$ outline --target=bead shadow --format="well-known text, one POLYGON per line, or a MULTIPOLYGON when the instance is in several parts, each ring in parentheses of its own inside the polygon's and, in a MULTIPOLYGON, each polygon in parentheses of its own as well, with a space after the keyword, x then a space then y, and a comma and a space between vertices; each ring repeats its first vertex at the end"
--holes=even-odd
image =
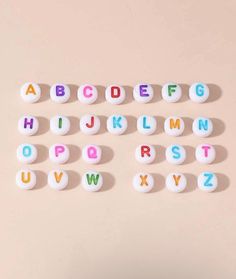
POLYGON ((181 164, 184 165, 189 164, 195 161, 195 148, 194 148, 191 146, 187 145, 183 145, 183 146, 186 151, 186 160, 181 164))
POLYGON ((162 175, 155 173, 151 173, 152 177, 153 176, 154 181, 154 185, 153 189, 148 193, 153 193, 158 192, 164 189, 165 187, 165 177, 162 175))
POLYGON ((94 104, 99 104, 105 102, 105 89, 107 89, 103 86, 99 85, 95 85, 95 86, 97 89, 98 93, 98 97, 94 104))
POLYGON ((221 192, 226 190, 229 186, 230 184, 229 176, 228 178, 225 174, 220 173, 216 173, 216 174, 218 181, 218 186, 214 192, 211 193, 214 193, 221 192))
POLYGON ((161 89, 162 89, 161 85, 153 84, 151 84, 152 88, 153 88, 154 94, 153 99, 148 103, 155 103, 161 100, 162 99, 161 94, 161 89))
POLYGON ((221 88, 217 85, 215 84, 207 84, 207 85, 209 88, 209 97, 207 101, 204 103, 208 103, 216 101, 221 98, 222 92, 221 88))
POLYGON ((155 164, 160 163, 166 160, 165 155, 165 147, 160 145, 153 145, 155 149, 156 153, 156 155, 155 159, 152 164, 155 164))
POLYGON ((178 102, 178 103, 182 103, 188 101, 189 101, 189 85, 187 84, 179 84, 182 90, 182 95, 179 101, 178 102))
POLYGON ((182 193, 187 193, 192 192, 197 189, 197 177, 195 175, 188 173, 184 173, 185 176, 187 181, 187 185, 185 189, 182 193))
POLYGON ((33 189, 33 190, 37 190, 42 188, 46 186, 47 184, 47 177, 46 173, 42 172, 44 171, 37 170, 35 171, 34 171, 36 175, 36 185, 33 189))
POLYGON ((185 125, 184 131, 182 135, 180 136, 186 136, 192 134, 192 127, 193 119, 192 119, 188 117, 182 117, 183 120, 185 125))
POLYGON ((73 116, 70 116, 68 117, 70 121, 70 129, 67 135, 71 135, 76 134, 79 130, 79 120, 78 118, 73 116))
POLYGON ((127 104, 133 102, 133 88, 130 86, 122 86, 124 87, 126 96, 124 102, 121 104, 119 105, 127 104))
POLYGON ((114 154, 113 150, 109 147, 108 146, 100 145, 100 146, 102 150, 102 157, 100 162, 98 163, 100 164, 104 164, 109 162, 113 159, 114 155, 114 154))
POLYGON ((39 122, 39 127, 38 131, 35 136, 42 135, 49 131, 49 126, 50 128, 49 121, 47 118, 39 116, 38 118, 37 116, 37 118, 39 122))
POLYGON ((79 185, 80 180, 80 176, 79 175, 76 171, 70 170, 66 170, 69 179, 68 180, 68 184, 66 188, 65 187, 64 191, 71 190, 75 188, 79 185))
POLYGON ((99 117, 100 123, 100 128, 97 134, 95 135, 100 135, 105 133, 107 132, 106 125, 107 121, 107 117, 103 115, 97 115, 98 119, 99 117))
POLYGON ((48 158, 48 150, 46 146, 39 144, 35 144, 35 146, 37 150, 37 157, 36 161, 32 164, 35 164, 43 162, 48 158))
POLYGON ((71 163, 75 162, 79 159, 80 155, 80 150, 78 146, 74 145, 67 145, 69 149, 70 154, 68 162, 67 162, 68 164, 71 163))
POLYGON ((225 124, 222 120, 215 118, 211 118, 211 119, 213 123, 213 131, 211 135, 208 137, 215 137, 220 135, 224 133, 226 126, 225 128, 225 124))
POLYGON ((129 115, 125 115, 126 118, 128 123, 127 123, 128 125, 127 129, 124 134, 124 135, 133 133, 137 131, 137 121, 136 117, 129 115))
POLYGON ((77 101, 77 97, 78 85, 72 84, 68 84, 69 88, 70 88, 70 92, 71 94, 69 100, 68 99, 67 103, 72 103, 77 101))
POLYGON ((47 84, 42 84, 40 83, 39 85, 41 89, 41 96, 38 102, 36 103, 39 103, 47 101, 50 97, 50 86, 47 84))
POLYGON ((103 185, 101 189, 100 188, 100 192, 103 192, 111 190, 114 187, 115 183, 115 179, 113 175, 107 172, 101 172, 101 174, 103 178, 103 185))
POLYGON ((226 148, 220 145, 214 145, 214 146, 216 153, 216 157, 213 163, 211 164, 215 164, 220 163, 226 160, 228 156, 228 152, 226 148))

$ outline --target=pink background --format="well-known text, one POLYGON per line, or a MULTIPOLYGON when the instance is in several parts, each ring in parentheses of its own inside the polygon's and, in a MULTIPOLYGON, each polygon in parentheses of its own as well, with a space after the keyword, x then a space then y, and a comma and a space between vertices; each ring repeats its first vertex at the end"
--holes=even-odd
POLYGON ((234 279, 236 275, 236 246, 235 129, 235 96, 236 46, 235 27, 236 1, 195 1, 191 0, 171 1, 34 1, 0 0, 0 42, 1 146, 0 221, 0 277, 4 279, 133 278, 163 279, 168 278, 234 279), (72 178, 68 190, 60 192, 53 191, 46 184, 46 173, 55 166, 47 159, 47 148, 55 142, 68 143, 73 153, 69 164, 64 166, 72 178), (37 144, 40 151, 39 162, 31 166, 37 172, 39 179, 36 191, 22 191, 15 186, 15 172, 23 166, 16 161, 16 146, 26 141, 37 144), (62 105, 55 105, 45 96, 40 103, 29 105, 23 103, 19 96, 19 88, 25 82, 30 80, 43 84, 43 93, 48 94, 48 86, 56 82, 63 82, 72 85, 72 102, 62 105), (105 153, 103 162, 94 168, 103 173, 106 185, 101 193, 89 193, 83 190, 80 182, 82 173, 91 168, 81 159, 81 147, 88 143, 102 144, 105 153), (152 103, 144 105, 138 104, 128 97, 126 104, 119 106, 108 105, 103 99, 104 86, 113 83, 125 85, 129 96, 132 86, 141 81, 154 84, 156 97, 152 103), (98 136, 86 136, 76 129, 79 117, 86 113, 93 113, 102 116, 103 130, 98 136), (130 123, 128 134, 118 137, 113 136, 104 130, 105 117, 117 112, 127 115, 130 123), (86 82, 98 85, 101 96, 97 105, 87 106, 77 103, 75 96, 76 86, 86 82), (71 117, 73 129, 70 136, 58 137, 48 132, 48 119, 57 113, 63 113, 71 117), (164 177, 170 172, 176 170, 186 173, 189 183, 186 193, 177 195, 164 190, 164 177), (196 81, 201 81, 210 84, 211 97, 209 102, 202 105, 193 104, 186 97, 188 85, 196 81), (194 162, 193 154, 195 146, 203 141, 216 145, 217 157, 216 163, 207 167, 194 162), (24 112, 40 117, 40 135, 29 138, 19 135, 17 128, 17 121, 24 112), (147 171, 154 174, 156 181, 155 192, 145 195, 135 192, 131 184, 133 175, 139 171, 147 171), (215 129, 213 137, 202 139, 195 137, 190 130, 191 120, 200 115, 214 118, 215 129), (185 96, 181 102, 169 105, 160 99, 160 85, 168 81, 175 81, 182 84, 185 96), (187 147, 189 156, 186 164, 176 167, 167 163, 164 158, 164 147, 176 142, 187 147), (158 158, 154 165, 142 166, 134 160, 134 148, 142 142, 157 145, 158 158), (187 126, 185 135, 176 139, 163 134, 163 119, 171 115, 178 115, 185 118, 187 126), (158 133, 149 137, 138 134, 135 128, 136 117, 143 113, 155 114, 159 122, 158 133), (215 171, 219 177, 219 190, 207 195, 196 188, 196 176, 203 170, 215 171))

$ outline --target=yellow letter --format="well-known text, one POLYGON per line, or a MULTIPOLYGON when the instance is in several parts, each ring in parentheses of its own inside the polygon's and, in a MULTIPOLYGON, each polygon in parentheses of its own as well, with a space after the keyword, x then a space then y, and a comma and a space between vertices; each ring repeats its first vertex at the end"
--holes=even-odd
POLYGON ((29 171, 27 174, 27 180, 25 177, 25 172, 22 172, 21 175, 21 179, 23 183, 29 183, 30 182, 30 178, 31 176, 29 171))

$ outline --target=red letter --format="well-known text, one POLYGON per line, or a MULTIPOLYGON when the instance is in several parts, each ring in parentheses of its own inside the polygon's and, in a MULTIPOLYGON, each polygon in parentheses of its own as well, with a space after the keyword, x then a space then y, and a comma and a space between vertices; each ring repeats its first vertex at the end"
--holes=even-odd
POLYGON ((119 98, 120 96, 120 87, 116 86, 112 86, 111 89, 111 97, 114 98, 119 98))
POLYGON ((141 156, 144 157, 145 153, 149 158, 150 156, 150 148, 151 147, 142 145, 141 148, 141 156))

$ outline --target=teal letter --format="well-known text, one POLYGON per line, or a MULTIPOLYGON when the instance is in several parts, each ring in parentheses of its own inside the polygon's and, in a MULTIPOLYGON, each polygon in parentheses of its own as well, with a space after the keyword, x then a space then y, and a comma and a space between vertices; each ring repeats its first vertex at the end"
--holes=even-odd
POLYGON ((174 152, 173 158, 175 159, 179 159, 181 156, 182 155, 178 152, 180 148, 177 146, 173 146, 172 149, 173 154, 174 152))
POLYGON ((199 130, 202 130, 202 128, 207 131, 208 129, 208 120, 206 119, 207 120, 199 119, 199 130))
POLYGON ((145 129, 149 129, 152 128, 148 125, 147 124, 147 118, 145 115, 143 118, 143 128, 145 129))
POLYGON ((204 86, 201 84, 197 84, 196 87, 196 95, 200 97, 204 95, 204 86))
POLYGON ((118 128, 122 128, 121 124, 120 123, 121 119, 122 121, 122 117, 121 116, 117 117, 119 118, 113 117, 113 128, 120 127, 118 128))
POLYGON ((32 153, 31 147, 29 146, 24 146, 23 149, 23 156, 26 157, 30 157, 32 153))
POLYGON ((206 178, 205 183, 204 181, 204 186, 209 187, 213 186, 213 184, 209 182, 212 180, 213 176, 213 174, 211 173, 204 173, 204 175, 206 178))

